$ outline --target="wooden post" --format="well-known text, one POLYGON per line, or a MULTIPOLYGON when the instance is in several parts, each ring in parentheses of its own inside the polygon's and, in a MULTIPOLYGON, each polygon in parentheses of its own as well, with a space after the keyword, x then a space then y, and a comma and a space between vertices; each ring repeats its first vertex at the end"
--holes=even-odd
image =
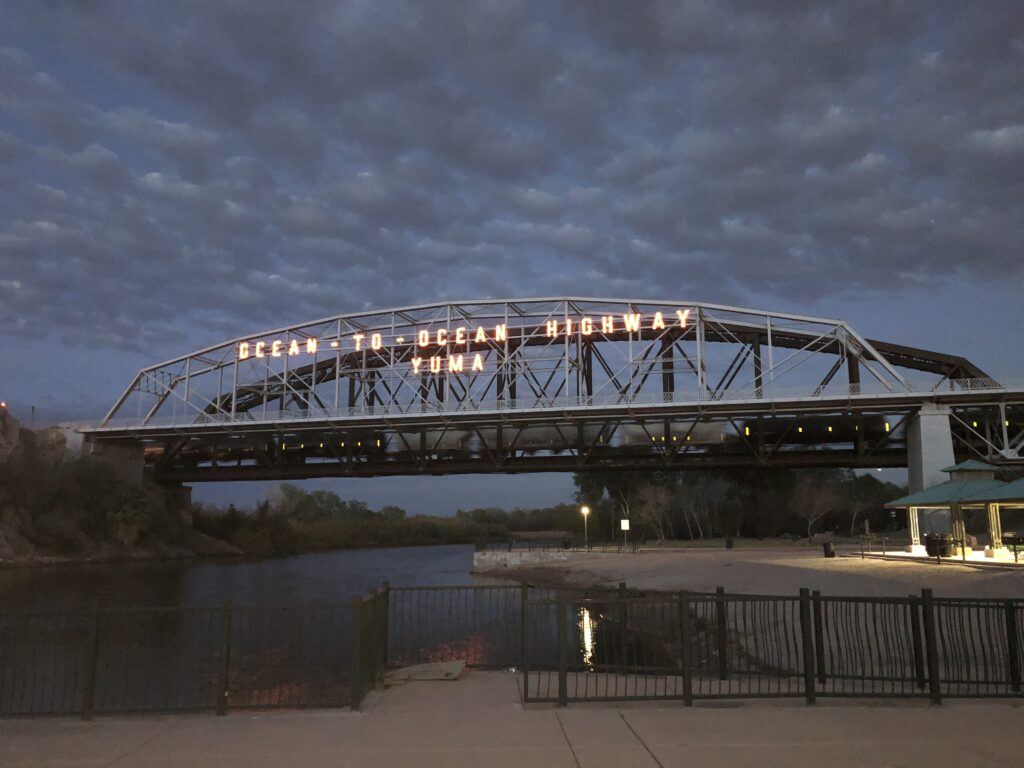
POLYGON ((683 682, 683 700, 685 706, 692 706, 693 702, 692 685, 692 624, 690 616, 690 600, 688 592, 679 592, 679 617, 681 654, 681 662, 683 682))
POLYGON ((922 639, 921 622, 920 597, 910 596, 908 604, 912 634, 912 640, 914 660, 915 676, 917 687, 922 690, 925 688, 925 658, 922 639))
POLYGON ((922 592, 922 614, 923 618, 930 697, 931 702, 936 705, 941 704, 941 686, 937 642, 936 618, 932 590, 925 588, 922 592))
POLYGON ((98 606, 94 606, 92 616, 91 639, 88 647, 87 668, 82 698, 82 708, 81 719, 86 720, 91 720, 95 706, 95 690, 96 686, 100 624, 100 614, 98 606))
POLYGON ((799 601, 804 682, 806 703, 810 705, 815 704, 816 699, 813 654, 814 650, 812 635, 811 602, 809 590, 801 587, 799 601))
POLYGON ((558 657, 558 705, 562 707, 567 706, 567 652, 568 654, 566 603, 564 592, 558 591, 556 598, 556 614, 558 657))
POLYGON ((719 586, 716 590, 716 613, 717 645, 719 676, 720 680, 726 680, 728 676, 728 668, 727 605, 724 587, 719 586))
POLYGON ((1006 600, 1004 606, 1007 640, 1009 680, 1013 693, 1021 693, 1021 671, 1019 653, 1020 646, 1015 602, 1011 600, 1006 600))
POLYGON ((225 600, 222 606, 222 628, 224 635, 223 666, 222 671, 221 690, 217 704, 217 715, 226 715, 228 710, 230 686, 231 643, 232 629, 232 600, 225 600))
POLYGON ((825 651, 824 642, 822 600, 820 591, 816 590, 812 594, 812 600, 814 632, 815 661, 817 672, 817 680, 820 685, 824 686, 826 682, 825 651))

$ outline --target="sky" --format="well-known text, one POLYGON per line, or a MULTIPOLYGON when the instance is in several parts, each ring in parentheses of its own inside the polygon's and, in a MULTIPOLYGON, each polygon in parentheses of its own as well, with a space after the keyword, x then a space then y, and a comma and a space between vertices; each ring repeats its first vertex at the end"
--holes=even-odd
MULTIPOLYGON (((36 424, 100 418, 139 368, 225 339, 350 311, 454 299, 576 295, 705 301, 842 318, 868 337, 964 355, 991 374, 1024 377, 1024 301, 1024 16, 1019 1, 957 2, 379 2, 0 2, 0 396, 23 421, 36 405, 36 424)), ((527 506, 569 499, 571 478, 550 475, 326 481, 317 484, 350 497, 432 513, 480 505, 527 506)), ((248 503, 266 492, 266 483, 197 487, 196 498, 248 503)))

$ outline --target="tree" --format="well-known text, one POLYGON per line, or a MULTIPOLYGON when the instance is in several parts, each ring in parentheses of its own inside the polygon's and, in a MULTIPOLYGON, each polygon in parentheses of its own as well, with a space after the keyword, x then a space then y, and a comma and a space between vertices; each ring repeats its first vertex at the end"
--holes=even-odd
POLYGON ((816 473, 802 477, 798 482, 794 490, 792 498, 793 512, 806 523, 807 537, 811 539, 813 524, 837 508, 839 504, 840 497, 833 479, 816 473))
POLYGON ((634 512, 634 518, 640 526, 646 526, 652 528, 660 541, 666 540, 666 528, 672 533, 671 522, 668 515, 673 498, 672 490, 664 484, 648 484, 638 490, 636 502, 633 506, 634 512))

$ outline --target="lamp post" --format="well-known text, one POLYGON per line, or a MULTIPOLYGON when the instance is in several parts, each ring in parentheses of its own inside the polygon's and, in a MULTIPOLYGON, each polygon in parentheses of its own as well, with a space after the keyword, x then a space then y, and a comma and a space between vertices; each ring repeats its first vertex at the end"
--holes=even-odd
POLYGON ((584 521, 585 537, 585 551, 589 551, 588 532, 588 518, 590 511, 590 507, 585 505, 581 507, 580 511, 583 516, 584 521))

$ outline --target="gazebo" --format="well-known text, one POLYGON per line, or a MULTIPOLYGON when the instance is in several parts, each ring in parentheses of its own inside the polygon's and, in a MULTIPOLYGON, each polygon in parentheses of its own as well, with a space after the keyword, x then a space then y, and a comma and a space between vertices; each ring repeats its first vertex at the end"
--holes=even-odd
POLYGON ((906 551, 913 555, 925 555, 926 551, 921 542, 920 515, 922 511, 948 511, 953 542, 952 555, 965 558, 971 555, 965 522, 965 512, 984 509, 987 514, 987 527, 989 542, 984 551, 984 557, 1001 558, 1010 556, 1003 542, 1001 511, 1002 507, 1024 507, 1024 479, 1008 483, 995 479, 996 467, 979 461, 969 460, 942 469, 950 474, 950 480, 889 502, 886 507, 906 509, 911 542, 906 551))

